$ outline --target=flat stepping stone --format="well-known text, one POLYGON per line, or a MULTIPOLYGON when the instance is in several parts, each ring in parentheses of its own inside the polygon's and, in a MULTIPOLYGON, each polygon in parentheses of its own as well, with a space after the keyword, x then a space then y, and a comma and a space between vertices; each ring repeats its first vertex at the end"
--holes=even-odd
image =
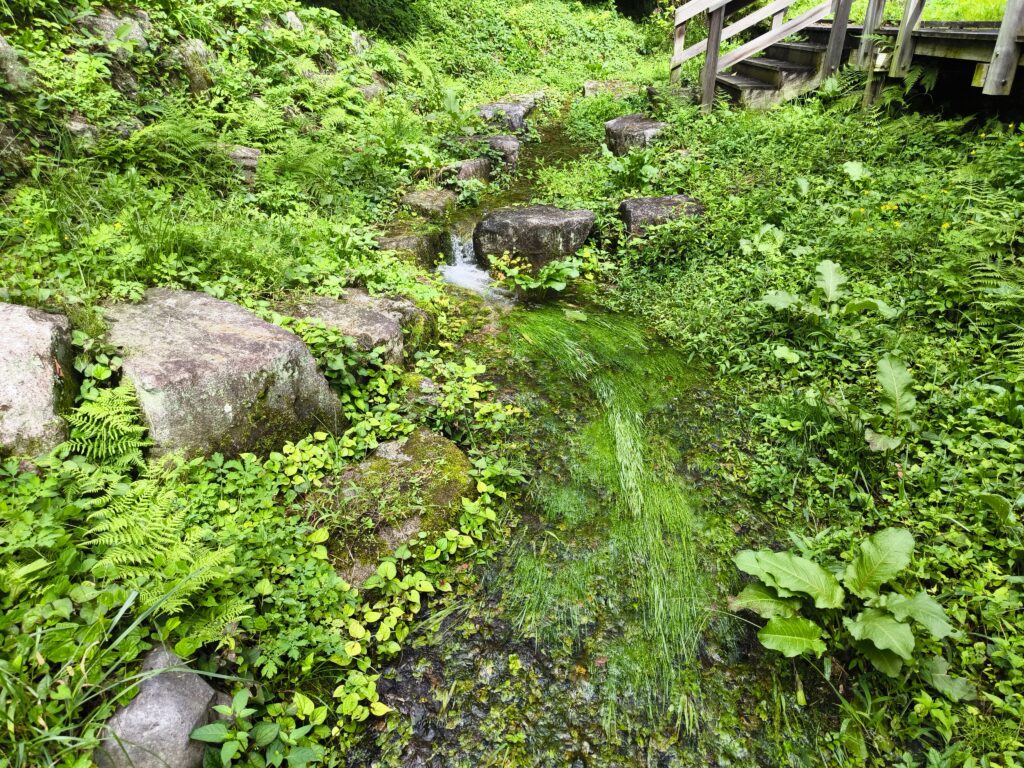
POLYGON ((606 144, 615 155, 626 155, 632 148, 648 146, 668 125, 641 114, 631 114, 611 120, 605 123, 606 144))
POLYGON ((619 208, 619 215, 625 225, 627 233, 634 236, 640 236, 645 233, 647 227, 661 224, 684 217, 700 216, 705 210, 696 200, 684 195, 675 195, 672 196, 635 198, 623 201, 619 208))
POLYGON ((119 708, 106 724, 106 736, 94 756, 99 768, 200 768, 203 764, 204 743, 190 739, 190 732, 212 720, 212 706, 217 703, 217 693, 198 673, 184 669, 184 662, 174 654, 159 648, 149 652, 143 664, 142 673, 178 668, 173 671, 164 671, 147 677, 138 683, 138 694, 127 704, 119 708))
POLYGON ((320 320, 326 326, 354 339, 361 349, 368 352, 380 348, 384 362, 398 366, 430 337, 433 325, 428 314, 407 299, 373 297, 362 291, 349 288, 342 299, 315 296, 303 299, 286 309, 287 313, 296 317, 320 320))
POLYGON ((258 149, 239 145, 233 147, 228 151, 227 156, 241 173, 243 179, 247 186, 251 186, 255 184, 258 167, 262 152, 258 149))
POLYGON ((473 238, 475 253, 480 257, 509 253, 526 257, 537 265, 574 254, 585 242, 592 230, 595 222, 595 214, 588 210, 567 210, 549 206, 538 205, 528 207, 500 209, 492 212, 476 225, 473 238))
POLYGON ((73 406, 78 387, 74 376, 73 355, 69 321, 65 317, 22 306, 0 303, 0 438, 0 454, 8 453, 33 456, 50 451, 67 438, 67 427, 61 415, 73 406))
POLYGON ((636 93, 638 89, 637 86, 618 80, 599 81, 595 80, 588 80, 583 83, 583 94, 584 98, 590 98, 599 95, 609 95, 617 97, 625 97, 636 93))
POLYGON ((508 100, 481 105, 478 109, 478 113, 482 119, 491 125, 516 134, 524 133, 527 128, 526 120, 536 107, 543 94, 533 94, 524 96, 514 97, 508 100))
POLYGON ((446 184, 453 184, 459 181, 477 180, 486 183, 490 181, 492 173, 492 165, 489 158, 474 158, 460 161, 443 169, 440 174, 446 184))
POLYGON ((456 206, 459 198, 454 192, 444 189, 421 189, 409 192, 403 196, 400 202, 402 206, 418 214, 428 218, 446 218, 456 206))
POLYGON ((334 432, 345 426, 339 401, 300 338, 240 307, 202 293, 151 288, 140 305, 116 305, 104 311, 109 323, 108 341, 123 350, 123 376, 134 385, 153 446, 151 452, 158 456, 179 450, 189 457, 219 452, 232 456, 245 452, 264 453, 319 430, 334 432))
POLYGON ((380 251, 391 251, 411 257, 415 263, 427 269, 435 268, 439 256, 450 252, 450 244, 444 234, 440 232, 428 232, 424 233, 412 233, 387 235, 377 239, 377 246, 380 251))
MULTIPOLYGON (((471 476, 472 465, 461 449, 453 441, 420 427, 405 439, 382 443, 372 456, 340 475, 335 482, 342 492, 344 519, 351 521, 349 527, 334 530, 329 545, 342 577, 351 584, 358 585, 374 573, 381 558, 390 554, 398 547, 416 538, 419 532, 441 533, 454 525, 462 511, 462 497, 474 497, 475 482, 471 476)), ((329 494, 334 504, 340 503, 337 494, 329 494)))

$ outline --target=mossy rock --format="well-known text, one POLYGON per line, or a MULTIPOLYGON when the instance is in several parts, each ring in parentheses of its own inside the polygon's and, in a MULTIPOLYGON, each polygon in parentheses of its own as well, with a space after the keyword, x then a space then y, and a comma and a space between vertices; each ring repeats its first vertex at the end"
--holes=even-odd
POLYGON ((462 498, 472 496, 475 487, 470 473, 472 464, 456 443, 424 428, 419 428, 406 438, 381 444, 372 456, 338 476, 330 486, 311 500, 311 514, 332 533, 329 545, 337 570, 350 583, 359 584, 374 571, 380 559, 417 536, 419 532, 441 532, 455 525, 462 508, 462 498))

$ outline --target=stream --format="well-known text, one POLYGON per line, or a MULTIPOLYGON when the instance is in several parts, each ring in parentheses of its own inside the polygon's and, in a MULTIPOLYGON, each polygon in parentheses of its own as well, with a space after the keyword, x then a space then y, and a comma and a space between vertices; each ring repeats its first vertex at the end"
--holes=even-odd
POLYGON ((499 303, 502 329, 486 362, 499 370, 508 395, 532 415, 516 440, 525 446, 531 473, 514 538, 480 574, 475 592, 425 619, 397 663, 382 672, 380 696, 403 715, 356 750, 348 765, 403 766, 407 768, 507 766, 733 766, 807 764, 785 760, 796 748, 780 735, 774 680, 758 664, 751 632, 715 609, 730 586, 719 583, 717 556, 704 544, 716 526, 704 513, 697 482, 707 394, 693 365, 650 334, 637 319, 565 300, 538 306, 512 306, 472 254, 472 227, 488 209, 531 199, 533 172, 541 163, 562 161, 581 153, 552 128, 539 144, 529 144, 513 186, 459 217, 451 228, 452 259, 438 268, 445 280, 499 303))

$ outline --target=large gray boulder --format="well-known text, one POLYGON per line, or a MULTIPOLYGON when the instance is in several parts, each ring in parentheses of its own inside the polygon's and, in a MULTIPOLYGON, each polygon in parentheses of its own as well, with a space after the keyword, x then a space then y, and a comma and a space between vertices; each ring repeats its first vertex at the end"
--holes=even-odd
POLYGON ((264 321, 239 306, 200 293, 151 288, 141 304, 112 306, 104 312, 109 322, 108 341, 124 351, 123 375, 134 384, 156 456, 179 450, 190 456, 221 452, 230 456, 249 451, 263 453, 318 430, 337 431, 344 426, 340 404, 303 342, 292 333, 264 321))
POLYGON ((509 253, 526 257, 536 265, 574 254, 584 243, 590 234, 595 222, 595 213, 587 210, 566 210, 549 206, 537 205, 523 208, 507 208, 494 211, 477 224, 473 235, 475 253, 480 257, 509 253))
POLYGON ((0 303, 0 447, 0 453, 35 455, 49 451, 67 438, 67 428, 61 414, 72 406, 77 390, 69 321, 64 317, 21 306, 0 303))
POLYGON ((149 51, 149 44, 146 35, 151 27, 149 15, 143 10, 136 10, 121 16, 114 14, 109 8, 99 8, 99 12, 78 18, 74 23, 77 28, 88 32, 97 37, 105 44, 109 46, 117 41, 123 45, 115 47, 114 57, 121 61, 126 61, 135 53, 149 51))
POLYGON ((92 757, 100 768, 200 768, 203 763, 204 744, 190 739, 191 731, 210 722, 216 692, 197 673, 184 669, 156 672, 184 666, 182 660, 168 651, 157 649, 148 654, 143 664, 142 673, 145 677, 138 685, 139 692, 128 704, 117 710, 106 725, 106 736, 92 757))
POLYGON ((34 80, 31 71, 20 62, 18 51, 0 34, 0 86, 6 84, 7 88, 14 91, 25 91, 32 87, 34 80))
POLYGON ((620 206, 619 213, 629 235, 640 236, 646 232, 647 227, 661 224, 680 218, 698 216, 705 210, 698 202, 685 195, 674 195, 672 196, 635 198, 623 201, 620 206))
POLYGON ((418 214, 428 218, 446 218, 456 206, 459 198, 454 192, 444 189, 420 189, 411 191, 404 195, 400 202, 402 206, 407 208, 418 214))
POLYGON ((641 114, 631 114, 611 120, 605 123, 606 144, 615 155, 626 155, 632 148, 649 146, 668 125, 641 114))
POLYGON ((192 38, 184 41, 177 45, 172 54, 172 61, 180 67, 185 74, 189 85, 189 89, 194 95, 207 90, 214 85, 210 65, 214 58, 213 54, 202 40, 192 38))
POLYGON ((316 296, 302 299, 287 307, 285 311, 295 317, 319 320, 326 326, 354 339, 361 350, 370 351, 380 348, 385 362, 398 365, 428 339, 432 331, 432 324, 429 315, 407 299, 378 297, 373 297, 360 290, 348 289, 341 299, 316 296))
POLYGON ((526 120, 536 107, 543 94, 533 94, 524 96, 514 97, 506 101, 497 102, 481 105, 478 109, 479 116, 490 125, 517 134, 525 133, 527 126, 526 120))

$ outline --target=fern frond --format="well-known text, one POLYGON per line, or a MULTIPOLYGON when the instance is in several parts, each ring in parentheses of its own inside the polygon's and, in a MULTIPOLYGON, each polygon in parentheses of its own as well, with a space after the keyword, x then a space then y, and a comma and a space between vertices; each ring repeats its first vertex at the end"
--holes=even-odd
POLYGON ((66 417, 70 430, 70 438, 59 448, 64 456, 79 455, 94 463, 120 470, 144 467, 143 449, 153 444, 146 437, 146 429, 141 422, 142 415, 138 405, 134 388, 127 381, 115 388, 100 390, 96 399, 83 402, 77 409, 66 417))

